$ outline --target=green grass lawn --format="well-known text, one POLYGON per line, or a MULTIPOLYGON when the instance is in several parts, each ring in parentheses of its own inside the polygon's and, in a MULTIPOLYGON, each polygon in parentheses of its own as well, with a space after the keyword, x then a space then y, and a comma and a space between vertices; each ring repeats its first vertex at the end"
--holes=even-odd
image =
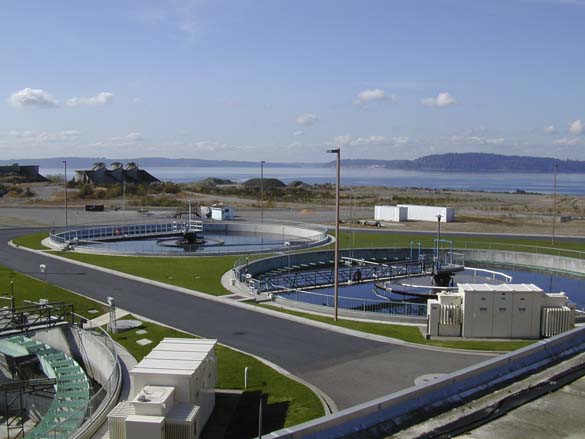
POLYGON ((284 309, 270 305, 261 305, 261 306, 285 313, 336 326, 363 332, 394 338, 408 342, 435 346, 449 348, 492 351, 510 351, 515 350, 533 343, 533 341, 481 341, 459 340, 448 341, 430 340, 426 340, 417 327, 401 325, 358 321, 341 319, 336 322, 332 317, 284 309))
POLYGON ((25 235, 18 237, 13 240, 14 243, 20 246, 26 247, 37 250, 45 250, 48 248, 41 244, 42 240, 48 237, 50 235, 46 232, 39 232, 29 235, 25 235))
POLYGON ((222 274, 231 269, 238 256, 202 257, 143 257, 111 256, 76 253, 59 253, 64 257, 107 268, 145 278, 214 295, 224 295, 230 293, 221 284, 220 279, 222 274))
MULTIPOLYGON (((16 304, 16 306, 20 306, 31 305, 24 300, 37 302, 40 298, 46 298, 53 302, 60 301, 73 304, 75 312, 85 317, 92 318, 106 312, 105 307, 99 303, 92 300, 50 284, 29 276, 11 270, 0 265, 0 295, 8 297, 11 293, 11 280, 13 283, 13 288, 16 304), (93 314, 88 312, 91 309, 95 309, 100 312, 93 314)), ((10 302, 6 300, 1 302, 0 306, 9 306, 10 302)))
MULTIPOLYGON (((252 392, 260 391, 267 396, 267 413, 270 413, 270 405, 286 405, 287 409, 283 427, 295 425, 324 415, 323 407, 318 397, 309 389, 305 386, 284 376, 251 356, 239 352, 218 344, 216 351, 218 362, 218 388, 227 389, 244 389, 244 368, 249 367, 247 391, 252 392)), ((111 335, 115 340, 121 344, 139 360, 140 360, 165 337, 193 337, 192 335, 176 330, 149 322, 144 322, 141 328, 147 330, 149 334, 139 335, 133 330, 111 335), (146 346, 139 346, 135 341, 145 337, 154 342, 146 346)), ((129 316, 125 318, 136 318, 129 316)))

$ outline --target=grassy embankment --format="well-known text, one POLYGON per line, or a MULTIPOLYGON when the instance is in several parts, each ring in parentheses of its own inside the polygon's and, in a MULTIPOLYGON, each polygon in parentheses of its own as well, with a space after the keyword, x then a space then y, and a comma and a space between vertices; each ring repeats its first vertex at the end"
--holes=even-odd
MULTIPOLYGON (((249 367, 249 380, 247 392, 260 392, 267 396, 266 416, 268 424, 277 428, 294 425, 323 415, 324 411, 319 399, 310 389, 286 377, 252 357, 219 345, 215 350, 218 358, 218 388, 243 389, 243 369, 249 367), (277 407, 275 419, 270 419, 271 406, 277 407), (286 407, 284 419, 282 415, 282 406, 286 407)), ((15 272, 0 265, 0 295, 9 296, 11 291, 10 285, 13 280, 16 306, 28 305, 27 301, 37 301, 42 298, 48 298, 52 301, 60 301, 73 304, 75 312, 91 319, 107 312, 107 307, 90 299, 29 276, 15 272), (97 313, 89 313, 88 310, 97 310, 97 313)), ((148 335, 138 335, 135 331, 113 334, 113 338, 121 344, 140 361, 163 337, 195 337, 189 334, 149 322, 143 322, 143 329, 148 331, 148 335), (145 336, 154 342, 146 346, 140 346, 135 342, 145 336)))

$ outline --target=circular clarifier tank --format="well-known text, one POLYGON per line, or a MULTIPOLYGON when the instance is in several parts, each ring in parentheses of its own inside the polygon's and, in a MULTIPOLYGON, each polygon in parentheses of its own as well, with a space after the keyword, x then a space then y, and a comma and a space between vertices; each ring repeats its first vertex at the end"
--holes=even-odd
POLYGON ((51 235, 49 244, 53 246, 67 246, 73 250, 81 252, 120 254, 168 255, 173 256, 186 255, 245 254, 273 252, 311 247, 326 244, 330 240, 325 227, 281 224, 266 224, 214 222, 200 224, 196 232, 186 223, 146 224, 136 224, 120 226, 107 226, 78 229, 51 235))

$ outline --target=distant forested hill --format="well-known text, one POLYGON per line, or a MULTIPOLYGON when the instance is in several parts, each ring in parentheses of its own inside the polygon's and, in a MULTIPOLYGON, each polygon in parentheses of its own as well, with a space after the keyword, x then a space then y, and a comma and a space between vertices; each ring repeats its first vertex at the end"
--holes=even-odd
POLYGON ((488 172, 491 171, 504 172, 508 171, 529 172, 551 172, 554 165, 558 165, 560 170, 564 172, 585 173, 585 161, 562 160, 553 158, 520 156, 511 156, 483 153, 447 153, 449 154, 431 155, 419 158, 412 161, 413 169, 422 170, 478 171, 488 172))
MULTIPOLYGON (((449 153, 425 156, 412 160, 402 160, 386 161, 362 159, 358 160, 344 160, 342 165, 350 167, 385 167, 391 169, 413 170, 420 171, 449 171, 472 172, 552 172, 554 165, 558 165, 560 172, 569 173, 585 173, 585 161, 563 160, 553 158, 520 156, 512 156, 484 153, 449 153)), ((334 167, 334 161, 329 164, 334 167)))
MULTIPOLYGON (((392 169, 423 171, 498 172, 552 172, 553 166, 558 164, 559 172, 568 173, 585 173, 585 161, 565 160, 544 157, 512 156, 483 153, 449 153, 445 154, 430 155, 411 160, 343 159, 342 164, 344 168, 363 168, 378 167, 392 169)), ((141 167, 147 169, 153 167, 259 167, 259 161, 242 161, 210 160, 183 158, 177 158, 147 157, 121 160, 110 158, 54 157, 56 158, 0 160, 0 165, 8 165, 16 162, 22 165, 34 164, 39 165, 43 168, 54 168, 59 169, 63 167, 63 160, 67 160, 68 168, 73 169, 88 169, 96 162, 103 162, 107 164, 117 161, 125 162, 134 161, 141 167)), ((315 163, 287 163, 267 162, 264 167, 335 167, 335 161, 315 163)))

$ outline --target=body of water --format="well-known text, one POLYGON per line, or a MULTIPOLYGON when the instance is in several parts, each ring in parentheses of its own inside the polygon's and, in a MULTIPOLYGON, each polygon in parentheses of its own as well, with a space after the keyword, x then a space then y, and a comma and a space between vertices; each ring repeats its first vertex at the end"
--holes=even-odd
MULTIPOLYGON (((518 190, 548 194, 553 193, 553 173, 500 173, 456 172, 432 172, 393 170, 382 168, 342 168, 341 177, 343 185, 357 186, 413 187, 418 188, 466 190, 500 192, 514 192, 518 190)), ((248 179, 260 177, 260 166, 256 167, 157 167, 146 169, 153 175, 163 181, 171 181, 179 183, 194 182, 210 177, 214 177, 242 182, 248 179)), ((265 165, 264 178, 277 178, 286 183, 297 179, 308 183, 335 183, 335 168, 302 168, 292 167, 272 168, 265 165)), ((567 174, 559 173, 557 177, 557 190, 558 194, 585 195, 585 174, 567 174)), ((46 168, 40 170, 42 175, 52 175, 63 174, 63 169, 54 169, 46 168)), ((74 176, 71 171, 68 176, 74 176)))

